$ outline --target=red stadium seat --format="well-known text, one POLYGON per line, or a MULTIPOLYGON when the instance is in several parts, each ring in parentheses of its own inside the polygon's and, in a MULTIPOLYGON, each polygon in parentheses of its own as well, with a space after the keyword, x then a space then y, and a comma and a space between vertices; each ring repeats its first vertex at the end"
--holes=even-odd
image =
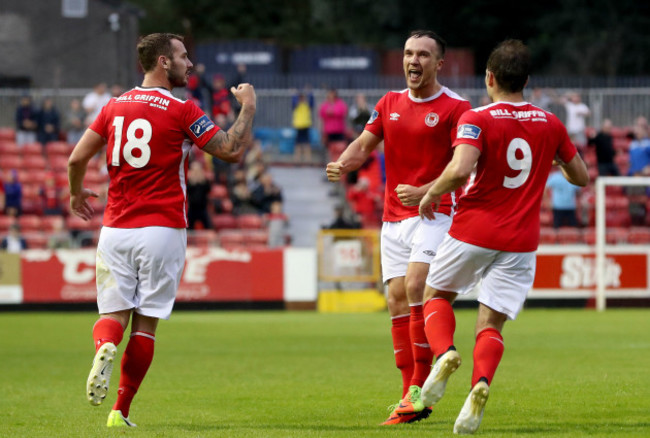
POLYGON ((244 242, 248 245, 267 245, 269 236, 268 231, 259 229, 261 230, 245 230, 244 237, 244 242))
POLYGON ((8 229, 9 229, 11 225, 17 222, 16 218, 12 216, 0 215, 0 233, 6 233, 8 229))
POLYGON ((228 190, 226 186, 224 185, 218 184, 214 184, 216 185, 213 185, 209 194, 209 199, 213 200, 220 199, 224 199, 228 198, 228 190))
POLYGON ((43 156, 43 152, 44 150, 43 146, 39 143, 27 143, 20 146, 22 154, 26 157, 35 155, 36 156, 43 156))
POLYGON ((220 246, 225 248, 235 246, 243 246, 245 239, 244 234, 241 230, 235 229, 225 229, 220 231, 218 235, 219 239, 220 246))
POLYGON ((0 140, 0 157, 7 155, 20 155, 21 151, 21 150, 17 145, 16 143, 12 141, 0 140))
POLYGON ((217 241, 217 233, 212 230, 188 230, 188 246, 192 246, 205 248, 210 247, 215 245, 217 241))
POLYGON ((630 225, 631 221, 630 215, 628 210, 612 210, 610 211, 606 211, 605 215, 606 219, 606 223, 608 227, 626 227, 630 225))
POLYGON ((232 229, 237 227, 237 220, 235 216, 231 214, 228 213, 224 214, 216 214, 212 216, 212 225, 215 230, 229 229, 228 228, 232 229))
POLYGON ((23 161, 22 157, 18 155, 4 155, 0 157, 0 169, 6 170, 15 169, 22 169, 22 165, 23 161))
POLYGON ((595 231, 595 227, 588 227, 583 230, 583 241, 588 245, 595 245, 596 237, 595 231))
POLYGON ((582 234, 580 229, 573 227, 560 227, 557 231, 557 242, 561 244, 575 244, 582 243, 582 234))
POLYGON ((73 146, 65 142, 50 142, 46 144, 45 149, 47 156, 51 158, 55 156, 62 156, 68 158, 73 148, 73 146))
POLYGON ((541 228, 540 229, 540 244, 556 244, 557 242, 557 238, 556 231, 554 228, 548 227, 543 227, 541 228))
POLYGON ((33 232, 27 232, 23 233, 28 249, 47 249, 48 247, 49 236, 45 233, 36 231, 37 232, 31 231, 33 232))
POLYGON ((47 161, 44 156, 40 155, 28 155, 23 158, 22 168, 28 170, 43 170, 47 168, 47 161))
POLYGON ((84 183, 90 185, 100 185, 109 181, 108 175, 92 168, 88 168, 84 178, 84 183))
POLYGON ((73 214, 68 216, 66 220, 66 228, 72 231, 94 231, 95 229, 91 221, 86 221, 77 216, 73 214))
POLYGON ((650 228, 644 227, 632 227, 629 231, 627 238, 628 243, 635 244, 646 244, 650 243, 650 228))
POLYGON ((68 161, 68 157, 61 155, 54 155, 48 157, 49 165, 51 170, 55 172, 65 172, 67 175, 68 161))
POLYGON ((13 128, 7 127, 1 127, 0 130, 0 140, 13 141, 15 141, 15 131, 13 128))
POLYGON ((22 231, 25 232, 42 231, 42 224, 41 217, 37 215, 28 214, 24 214, 18 217, 18 222, 22 231))
POLYGON ((24 184, 31 184, 39 186, 39 187, 43 185, 48 176, 48 171, 41 169, 37 169, 33 170, 24 170, 19 173, 19 180, 24 184))
POLYGON ((627 242, 628 232, 628 228, 618 227, 613 228, 608 228, 606 232, 606 242, 609 244, 623 244, 627 242))
POLYGON ((239 228, 246 229, 258 229, 263 228, 264 222, 261 216, 256 214, 244 214, 237 217, 237 224, 239 228))
POLYGON ((46 232, 50 232, 56 230, 57 223, 61 223, 64 228, 65 224, 65 220, 64 216, 60 215, 46 215, 41 217, 42 230, 46 232))

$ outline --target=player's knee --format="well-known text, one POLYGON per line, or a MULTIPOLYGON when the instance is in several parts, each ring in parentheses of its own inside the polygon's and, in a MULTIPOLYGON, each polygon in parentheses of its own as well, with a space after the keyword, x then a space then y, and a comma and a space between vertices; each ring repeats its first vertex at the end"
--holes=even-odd
POLYGON ((393 316, 408 314, 410 312, 409 305, 408 301, 405 295, 400 295, 398 296, 389 294, 387 298, 387 306, 390 314, 393 316))

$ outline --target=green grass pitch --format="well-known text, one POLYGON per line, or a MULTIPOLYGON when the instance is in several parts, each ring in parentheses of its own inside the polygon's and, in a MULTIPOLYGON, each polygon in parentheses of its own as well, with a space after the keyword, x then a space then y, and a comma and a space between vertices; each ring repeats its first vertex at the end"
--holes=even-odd
MULTIPOLYGON (((401 378, 394 366, 388 314, 320 314, 312 312, 177 312, 159 325, 154 362, 131 408, 131 419, 139 425, 135 430, 107 430, 105 422, 116 395, 119 372, 116 366, 107 400, 100 407, 91 407, 84 398, 85 382, 94 351, 90 332, 97 315, 89 313, 0 313, 0 437, 95 437, 99 436, 170 437, 362 437, 452 436, 453 423, 468 391, 472 365, 473 328, 476 312, 472 310, 457 311, 456 343, 464 362, 447 385, 447 391, 429 419, 416 424, 379 427, 388 414, 385 407, 399 400, 401 378)), ((603 313, 587 310, 526 310, 513 322, 507 322, 504 332, 506 351, 493 383, 483 422, 477 434, 486 437, 650 437, 650 312, 646 310, 609 310, 603 313)), ((118 348, 120 357, 127 338, 118 348)))

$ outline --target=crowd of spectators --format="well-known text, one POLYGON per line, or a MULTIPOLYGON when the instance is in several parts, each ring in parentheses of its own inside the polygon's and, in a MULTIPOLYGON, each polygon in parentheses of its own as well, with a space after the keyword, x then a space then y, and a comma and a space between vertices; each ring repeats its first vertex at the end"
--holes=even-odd
MULTIPOLYGON (((92 230, 70 219, 67 209, 66 178, 67 155, 106 102, 122 93, 122 86, 99 83, 82 99, 72 99, 68 110, 61 115, 52 98, 44 98, 38 106, 29 95, 23 96, 17 104, 14 129, 3 129, 10 133, 0 137, 0 176, 0 206, 3 213, 0 234, 13 249, 30 245, 29 235, 34 229, 22 230, 20 216, 52 216, 55 220, 47 222, 48 239, 33 240, 32 244, 40 247, 63 248, 93 243, 92 230), (32 164, 21 168, 19 162, 32 164)), ((562 117, 569 133, 589 167, 592 183, 583 189, 566 186, 561 178, 550 177, 541 214, 542 242, 551 242, 559 238, 558 230, 569 227, 582 230, 582 240, 591 243, 594 223, 594 181, 597 176, 650 176, 650 136, 647 118, 639 116, 627 126, 615 126, 605 118, 597 129, 592 128, 591 111, 576 91, 560 96, 547 89, 533 88, 529 100, 539 107, 553 111, 562 117)), ((240 164, 229 164, 207 156, 195 148, 191 156, 187 183, 189 228, 192 232, 252 229, 258 233, 253 243, 279 247, 288 243, 288 219, 284 213, 282 191, 268 170, 268 158, 258 139, 240 164), (247 226, 238 221, 243 217, 248 219, 247 226)), ((351 140, 362 131, 373 110, 363 93, 357 95, 349 107, 334 89, 328 89, 326 98, 316 109, 313 91, 307 87, 296 92, 291 102, 295 135, 294 160, 296 164, 315 164, 311 152, 314 117, 320 117, 322 145, 328 160, 335 160, 351 140)), ((377 228, 381 226, 384 175, 383 156, 380 147, 359 170, 348 175, 339 190, 332 193, 339 198, 334 226, 377 228)), ((229 82, 221 73, 207 78, 204 66, 198 64, 188 83, 187 96, 204 109, 222 129, 228 130, 239 109, 228 88, 246 79, 246 68, 242 64, 229 82)), ((607 222, 611 227, 650 226, 647 216, 650 205, 647 187, 610 187, 607 194, 607 222)), ((89 179, 92 186, 105 196, 107 185, 107 174, 104 160, 99 155, 89 179)), ((101 216, 102 208, 100 199, 96 206, 101 216)), ((246 247, 239 237, 233 242, 246 247)), ((98 228, 99 219, 92 224, 98 228)))

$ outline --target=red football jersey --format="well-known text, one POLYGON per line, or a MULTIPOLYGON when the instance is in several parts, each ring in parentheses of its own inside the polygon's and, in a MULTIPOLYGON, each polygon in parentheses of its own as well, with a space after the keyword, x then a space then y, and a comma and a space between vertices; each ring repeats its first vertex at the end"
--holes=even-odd
POLYGON ((453 145, 470 144, 482 151, 468 185, 458 201, 458 207, 449 234, 456 239, 481 247, 510 252, 531 252, 536 250, 539 242, 540 212, 541 201, 553 160, 557 155, 563 162, 569 162, 578 152, 570 140, 564 126, 556 116, 526 102, 516 103, 497 102, 465 113, 459 121, 457 138, 453 145))
POLYGON ((107 204, 103 221, 104 226, 120 228, 135 228, 153 226, 187 228, 186 207, 186 177, 188 166, 187 158, 193 143, 202 148, 215 134, 219 129, 194 102, 177 99, 168 90, 161 88, 144 88, 137 87, 106 104, 90 128, 107 140, 107 166, 110 179, 107 204))
MULTIPOLYGON (((461 115, 471 108, 470 103, 444 86, 437 94, 425 99, 412 98, 409 91, 389 92, 380 99, 364 129, 384 139, 384 148, 386 175, 383 221, 390 222, 400 221, 419 214, 418 206, 404 207, 394 191, 398 184, 407 184, 418 187, 431 182, 438 177, 453 155, 452 144, 456 137, 456 126, 461 115)), ((439 211, 450 215, 455 205, 455 194, 450 194, 443 197, 439 211)))

